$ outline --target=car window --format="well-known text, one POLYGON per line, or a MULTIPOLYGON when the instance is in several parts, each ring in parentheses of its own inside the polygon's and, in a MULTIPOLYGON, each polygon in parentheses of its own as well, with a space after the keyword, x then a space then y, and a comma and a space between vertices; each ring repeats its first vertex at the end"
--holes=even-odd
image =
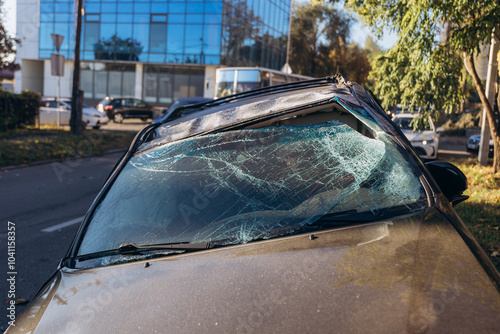
POLYGON ((135 107, 139 107, 143 108, 147 106, 146 103, 143 102, 139 100, 135 99, 133 100, 133 104, 135 107))
POLYGON ((57 108, 58 106, 58 105, 57 101, 52 101, 48 102, 47 108, 48 107, 53 108, 57 108))
POLYGON ((415 170, 406 159, 400 148, 389 138, 380 134, 377 139, 368 137, 341 122, 332 121, 328 123, 302 126, 276 126, 227 132, 193 138, 167 144, 134 156, 126 165, 105 197, 94 212, 78 251, 80 255, 115 249, 127 242, 143 245, 182 242, 221 242, 233 244, 274 237, 292 233, 317 220, 325 214, 344 212, 363 212, 374 215, 394 207, 403 207, 406 213, 425 208, 426 202, 425 193, 415 170))
POLYGON ((133 102, 132 99, 122 99, 122 106, 129 107, 133 106, 133 102))
POLYGON ((72 102, 70 101, 61 101, 60 104, 61 107, 64 107, 68 109, 71 109, 72 105, 72 102))
MULTIPOLYGON (((412 124, 411 123, 413 120, 413 118, 407 117, 397 117, 392 121, 402 129, 407 130, 412 130, 414 129, 412 124)), ((431 129, 428 125, 421 130, 431 130, 431 129)))

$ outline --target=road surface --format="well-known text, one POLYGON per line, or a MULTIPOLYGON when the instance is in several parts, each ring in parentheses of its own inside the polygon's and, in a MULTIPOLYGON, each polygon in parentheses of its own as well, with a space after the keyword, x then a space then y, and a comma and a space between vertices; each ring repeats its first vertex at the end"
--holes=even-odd
MULTIPOLYGON (((83 217, 114 166, 123 153, 117 153, 96 158, 80 159, 4 171, 0 171, 0 236, 2 272, 7 277, 0 280, 1 303, 9 302, 8 294, 10 287, 7 281, 9 272, 15 272, 15 298, 31 299, 42 285, 55 270, 59 260, 64 256, 83 217), (15 228, 15 269, 10 271, 8 267, 7 236, 9 221, 15 228)), ((2 307, 0 326, 1 331, 5 330, 8 318, 6 308, 2 307)), ((16 308, 17 314, 26 306, 19 304, 16 308)))

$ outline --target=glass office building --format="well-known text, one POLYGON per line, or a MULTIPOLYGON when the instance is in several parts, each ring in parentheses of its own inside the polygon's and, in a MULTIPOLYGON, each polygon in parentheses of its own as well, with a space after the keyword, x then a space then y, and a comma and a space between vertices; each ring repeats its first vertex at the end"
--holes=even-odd
MULTIPOLYGON (((207 68, 215 68, 219 66, 261 66, 279 70, 285 64, 291 0, 249 0, 221 1, 195 0, 179 1, 151 0, 120 1, 106 0, 84 0, 84 13, 82 23, 81 52, 81 85, 87 99, 101 99, 106 96, 126 95, 140 97, 151 103, 169 104, 178 97, 207 95, 207 68)), ((65 37, 59 52, 67 59, 72 59, 74 53, 76 0, 39 0, 40 18, 38 52, 38 59, 50 59, 51 54, 56 52, 51 36, 54 32, 65 37)))

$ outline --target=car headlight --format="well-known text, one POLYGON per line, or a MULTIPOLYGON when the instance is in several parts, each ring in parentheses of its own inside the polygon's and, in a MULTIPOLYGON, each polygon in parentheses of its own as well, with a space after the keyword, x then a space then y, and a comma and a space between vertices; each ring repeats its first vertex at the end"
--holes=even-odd
POLYGON ((432 139, 423 140, 421 139, 415 139, 410 141, 412 142, 410 143, 420 143, 424 145, 431 144, 435 141, 432 139))

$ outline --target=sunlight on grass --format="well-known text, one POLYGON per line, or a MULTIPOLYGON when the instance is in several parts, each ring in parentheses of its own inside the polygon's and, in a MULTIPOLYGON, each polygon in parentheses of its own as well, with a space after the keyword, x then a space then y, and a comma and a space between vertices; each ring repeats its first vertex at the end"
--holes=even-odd
POLYGON ((469 229, 473 234, 490 257, 498 270, 500 270, 500 173, 494 174, 492 166, 482 166, 478 164, 476 159, 470 158, 466 159, 459 159, 450 161, 464 172, 468 179, 469 187, 465 194, 470 196, 469 200, 456 206, 455 209, 469 229))
POLYGON ((0 166, 7 166, 16 165, 39 161, 70 158, 80 156, 102 155, 106 151, 114 149, 128 148, 136 132, 117 131, 87 130, 78 136, 71 135, 68 130, 46 129, 35 129, 13 130, 1 133, 0 136, 0 166))

